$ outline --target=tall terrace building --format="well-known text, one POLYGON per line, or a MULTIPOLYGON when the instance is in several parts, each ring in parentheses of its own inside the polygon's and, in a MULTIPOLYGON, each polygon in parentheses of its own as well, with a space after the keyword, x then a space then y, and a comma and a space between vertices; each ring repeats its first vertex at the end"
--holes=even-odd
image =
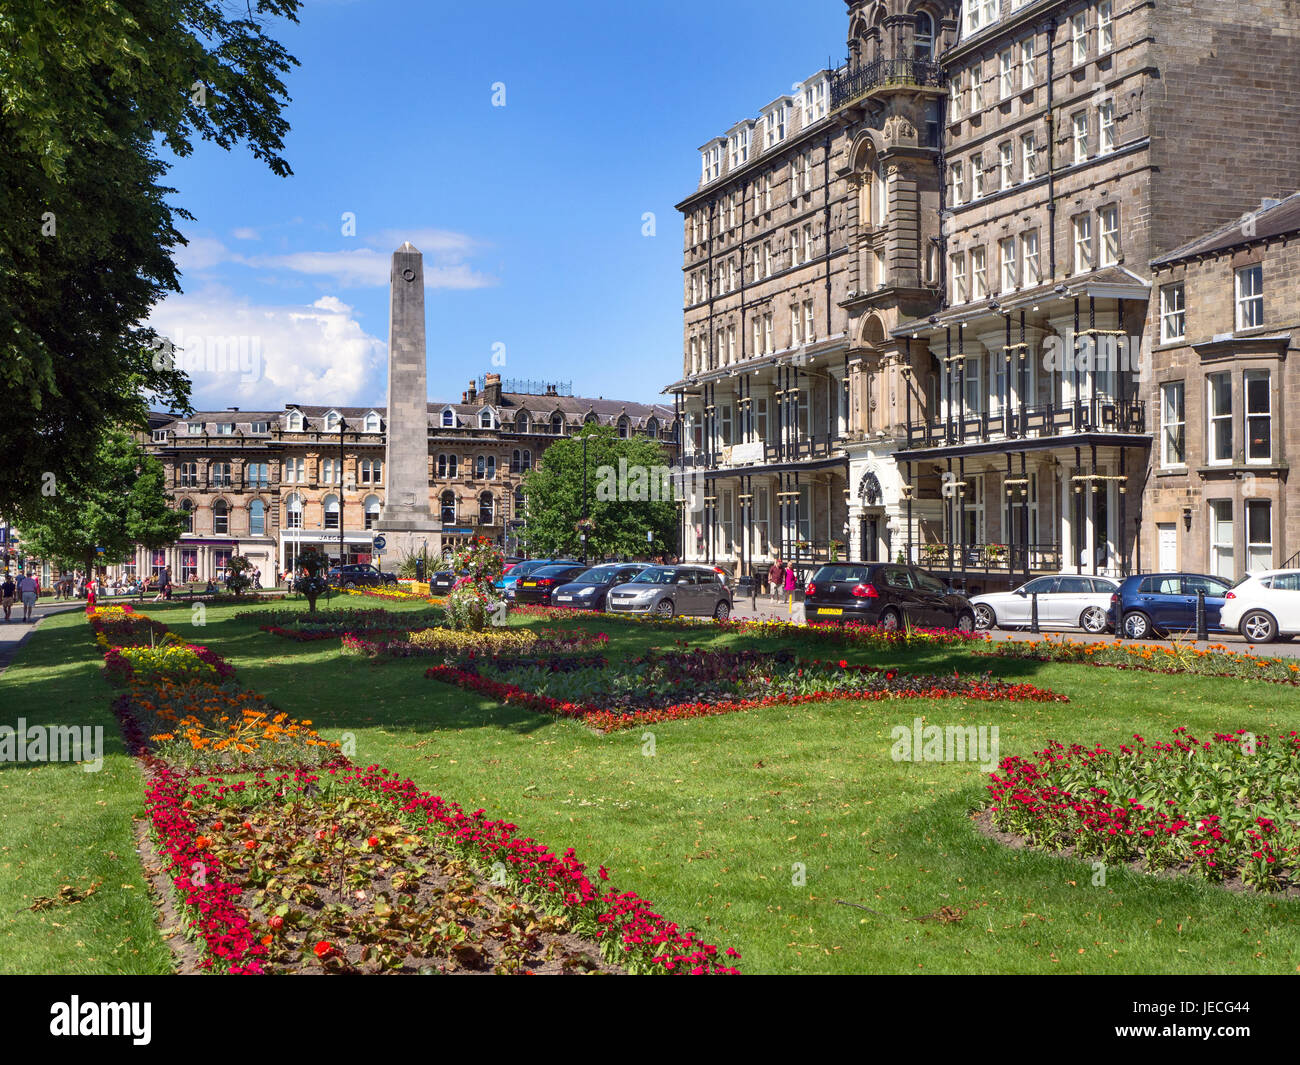
MULTIPOLYGON (((185 532, 175 546, 152 554, 141 547, 125 565, 110 568, 112 575, 159 575, 169 566, 176 581, 222 579, 231 554, 246 555, 269 582, 308 546, 351 562, 377 561, 373 542, 388 488, 385 460, 388 427, 385 407, 328 407, 293 403, 279 410, 199 412, 187 417, 154 415, 146 448, 163 463, 175 505, 186 515, 185 532)), ((483 535, 515 551, 525 530, 526 505, 521 476, 540 461, 549 443, 592 422, 616 428, 620 435, 645 435, 661 441, 672 457, 679 431, 671 407, 565 394, 559 386, 542 386, 539 394, 504 390, 500 375, 488 374, 462 394, 460 402, 427 404, 427 498, 437 529, 427 546, 433 556, 483 535)), ((401 561, 391 554, 382 560, 387 567, 401 561)))
POLYGON ((775 555, 806 562, 849 556, 870 558, 891 554, 901 512, 902 485, 889 458, 904 424, 901 382, 908 368, 906 346, 892 335, 900 322, 937 308, 942 277, 939 217, 943 79, 937 56, 957 41, 955 3, 857 2, 850 2, 849 57, 842 68, 817 72, 701 148, 702 171, 698 189, 678 206, 685 219, 683 375, 668 387, 685 428, 682 464, 701 474, 704 486, 682 512, 685 557, 761 571, 775 555))
MULTIPOLYGON (((1169 512, 1168 492, 1148 489, 1157 416, 1156 368, 1164 359, 1138 349, 1160 308, 1152 298, 1152 261, 1173 270, 1166 254, 1300 183, 1300 139, 1283 132, 1280 119, 1300 113, 1300 1, 1228 4, 1213 0, 965 0, 958 41, 940 57, 949 95, 943 127, 945 278, 940 311, 901 323, 891 335, 912 352, 905 431, 896 454, 911 512, 907 551, 971 590, 1005 585, 1033 573, 1056 571, 1118 575, 1156 564, 1156 549, 1142 530, 1143 497, 1169 512)), ((1200 568, 1207 563, 1200 547, 1181 557, 1200 568)), ((1236 507, 1238 537, 1246 536, 1242 507, 1236 507)))

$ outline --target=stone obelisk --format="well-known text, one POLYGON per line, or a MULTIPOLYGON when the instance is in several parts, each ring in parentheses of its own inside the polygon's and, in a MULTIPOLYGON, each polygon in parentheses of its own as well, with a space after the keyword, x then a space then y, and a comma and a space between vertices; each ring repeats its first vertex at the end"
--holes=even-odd
POLYGON ((386 499, 375 528, 387 540, 383 552, 386 568, 399 564, 404 558, 426 549, 433 558, 441 552, 440 527, 434 524, 429 505, 426 335, 424 279, 422 254, 407 241, 392 254, 390 281, 390 324, 387 396, 386 499))

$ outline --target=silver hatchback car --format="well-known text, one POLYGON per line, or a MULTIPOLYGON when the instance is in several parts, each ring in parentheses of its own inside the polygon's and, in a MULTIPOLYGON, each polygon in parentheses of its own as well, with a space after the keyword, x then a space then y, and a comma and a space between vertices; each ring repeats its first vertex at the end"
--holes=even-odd
POLYGON ((732 596, 721 574, 709 567, 689 565, 647 567, 630 582, 611 589, 608 595, 606 609, 614 613, 651 614, 657 617, 670 618, 676 615, 709 616, 722 620, 729 618, 732 611, 732 596))

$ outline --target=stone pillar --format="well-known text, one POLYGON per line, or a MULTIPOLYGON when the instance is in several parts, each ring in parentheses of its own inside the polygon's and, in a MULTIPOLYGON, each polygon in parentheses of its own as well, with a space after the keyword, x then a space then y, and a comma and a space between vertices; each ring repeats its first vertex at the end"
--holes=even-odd
POLYGON ((407 241, 393 253, 390 280, 390 335, 387 397, 386 474, 388 479, 386 499, 374 529, 388 540, 383 554, 394 563, 426 546, 434 557, 441 551, 440 526, 435 524, 429 506, 426 341, 424 284, 422 254, 407 241))

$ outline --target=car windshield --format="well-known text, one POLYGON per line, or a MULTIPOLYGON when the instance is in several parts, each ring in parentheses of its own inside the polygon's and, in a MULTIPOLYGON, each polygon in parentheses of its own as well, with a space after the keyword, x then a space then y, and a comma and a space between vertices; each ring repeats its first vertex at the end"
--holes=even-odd
POLYGON ((631 583, 670 584, 675 583, 677 574, 673 568, 652 567, 637 575, 631 583))
POLYGON ((615 576, 618 570, 616 566, 599 566, 588 570, 574 579, 574 583, 595 584, 604 584, 610 582, 615 576))
POLYGON ((564 565, 557 565, 545 566, 535 571, 534 576, 554 577, 572 571, 574 567, 565 563, 564 565))

